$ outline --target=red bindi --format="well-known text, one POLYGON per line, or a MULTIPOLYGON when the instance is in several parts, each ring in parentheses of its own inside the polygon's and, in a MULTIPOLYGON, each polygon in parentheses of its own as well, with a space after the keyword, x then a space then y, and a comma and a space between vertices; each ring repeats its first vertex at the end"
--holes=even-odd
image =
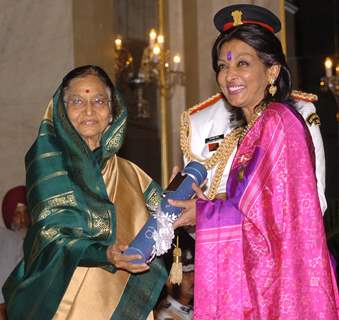
POLYGON ((88 89, 86 89, 85 92, 88 93, 91 91, 88 89))

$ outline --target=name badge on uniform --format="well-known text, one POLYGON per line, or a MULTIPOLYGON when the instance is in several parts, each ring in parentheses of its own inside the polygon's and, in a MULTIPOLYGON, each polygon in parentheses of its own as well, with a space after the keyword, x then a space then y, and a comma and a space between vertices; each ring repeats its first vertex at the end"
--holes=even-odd
POLYGON ((211 137, 205 139, 205 144, 208 144, 208 148, 209 152, 212 152, 217 150, 219 146, 219 141, 217 140, 222 140, 224 138, 224 134, 220 134, 222 135, 219 135, 211 137))

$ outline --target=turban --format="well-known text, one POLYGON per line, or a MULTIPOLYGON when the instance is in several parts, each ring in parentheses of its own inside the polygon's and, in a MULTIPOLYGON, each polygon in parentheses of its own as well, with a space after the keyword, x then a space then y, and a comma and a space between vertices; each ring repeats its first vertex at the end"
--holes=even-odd
POLYGON ((5 195, 2 202, 2 213, 4 222, 6 227, 9 229, 11 228, 11 224, 14 216, 14 213, 18 203, 21 203, 27 205, 26 196, 26 187, 24 186, 16 186, 8 191, 5 195))

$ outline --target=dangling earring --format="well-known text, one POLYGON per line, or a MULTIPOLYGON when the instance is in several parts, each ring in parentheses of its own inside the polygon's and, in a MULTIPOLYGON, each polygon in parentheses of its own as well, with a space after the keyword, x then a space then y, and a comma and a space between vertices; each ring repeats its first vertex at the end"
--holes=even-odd
POLYGON ((269 81, 270 85, 269 90, 268 90, 270 94, 272 97, 276 94, 277 90, 277 86, 274 85, 274 81, 273 79, 269 81))

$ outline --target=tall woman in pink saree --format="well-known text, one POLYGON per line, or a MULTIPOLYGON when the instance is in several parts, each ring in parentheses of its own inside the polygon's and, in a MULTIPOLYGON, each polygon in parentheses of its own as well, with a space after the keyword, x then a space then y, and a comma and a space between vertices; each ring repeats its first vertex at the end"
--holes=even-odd
POLYGON ((192 223, 196 216, 196 239, 194 313, 195 319, 234 319, 293 320, 322 319, 331 320, 338 319, 338 291, 329 258, 314 171, 314 151, 309 132, 303 121, 290 105, 291 78, 279 40, 272 33, 281 27, 279 20, 270 12, 263 8, 251 5, 235 5, 223 9, 215 16, 215 24, 222 32, 216 41, 212 51, 213 65, 221 91, 234 110, 235 117, 242 118, 246 124, 239 139, 238 149, 233 161, 226 188, 227 199, 208 201, 197 188, 200 200, 178 201, 172 203, 186 208, 176 226, 192 223))

